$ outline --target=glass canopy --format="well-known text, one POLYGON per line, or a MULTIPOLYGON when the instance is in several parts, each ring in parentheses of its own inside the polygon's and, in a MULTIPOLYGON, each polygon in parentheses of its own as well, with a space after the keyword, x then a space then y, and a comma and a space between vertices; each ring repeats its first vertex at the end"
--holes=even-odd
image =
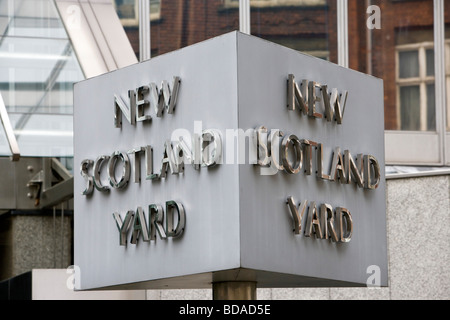
MULTIPOLYGON (((85 78, 84 77, 65 29, 52 0, 0 0, 0 92, 3 98, 20 150, 21 156, 36 156, 69 157, 73 156, 73 84, 85 78)), ((3 128, 0 131, 0 155, 11 155, 3 128)))

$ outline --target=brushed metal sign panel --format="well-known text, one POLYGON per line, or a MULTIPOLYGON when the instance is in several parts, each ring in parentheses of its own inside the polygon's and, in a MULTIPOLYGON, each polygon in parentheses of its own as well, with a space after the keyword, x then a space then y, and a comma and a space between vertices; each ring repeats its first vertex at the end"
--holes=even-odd
MULTIPOLYGON (((90 196, 80 194, 86 189, 86 182, 79 172, 75 172, 75 226, 75 263, 80 269, 80 289, 96 288, 214 271, 239 267, 239 204, 238 165, 231 165, 195 170, 192 165, 185 164, 184 174, 173 175, 169 172, 167 178, 153 181, 145 179, 144 156, 141 156, 141 183, 134 182, 134 164, 133 155, 129 154, 132 167, 131 177, 127 187, 101 192, 95 188, 90 196), (127 212, 142 207, 146 220, 150 204, 160 205, 165 209, 166 201, 178 201, 184 206, 186 217, 185 229, 182 237, 162 239, 157 235, 155 241, 145 242, 141 238, 135 245, 130 243, 131 231, 126 235, 127 246, 119 246, 119 232, 112 214, 118 212, 123 220, 127 212)), ((153 165, 155 173, 161 169, 165 142, 171 139, 174 131, 184 129, 192 134, 197 130, 212 128, 223 130, 234 127, 237 122, 236 34, 230 34, 223 37, 162 56, 75 84, 74 128, 75 132, 75 162, 78 167, 86 159, 94 161, 101 156, 111 156, 115 151, 123 152, 150 145, 153 149, 153 165), (114 116, 115 112, 114 95, 118 95, 124 102, 128 104, 128 91, 152 83, 159 85, 166 80, 171 86, 174 75, 182 78, 176 109, 173 114, 164 113, 162 117, 156 117, 154 110, 144 110, 153 117, 150 121, 131 124, 123 115, 121 128, 115 128, 114 116)), ((100 183, 108 187, 106 160, 101 166, 100 183)), ((116 171, 116 179, 120 179, 121 173, 116 171)), ((120 160, 116 168, 120 172, 120 160)), ((93 175, 92 167, 87 171, 93 175)))
MULTIPOLYGON (((240 191, 241 265, 246 268, 358 283, 365 285, 373 270, 379 271, 379 285, 387 285, 387 251, 385 203, 383 82, 378 79, 246 35, 239 35, 238 40, 239 126, 245 128, 264 126, 269 130, 278 128, 285 135, 293 134, 299 139, 322 144, 324 174, 329 174, 333 165, 332 161, 335 148, 339 147, 343 156, 345 150, 349 150, 355 160, 359 154, 372 155, 377 159, 380 167, 380 180, 377 188, 373 190, 358 187, 356 183, 345 184, 319 178, 316 173, 319 169, 317 165, 318 149, 312 148, 312 169, 309 174, 305 165, 307 154, 303 152, 303 166, 298 174, 289 174, 284 171, 274 173, 260 167, 240 166, 239 175, 240 191), (303 80, 327 85, 328 89, 337 88, 340 93, 349 91, 341 124, 325 119, 323 102, 318 101, 316 111, 322 117, 312 117, 304 114, 299 110, 291 111, 287 109, 287 80, 289 74, 294 75, 299 88, 303 80), (330 239, 316 239, 315 234, 305 238, 309 211, 312 202, 316 202, 317 212, 321 204, 328 204, 335 210, 338 206, 348 209, 353 219, 353 232, 349 243, 335 243, 330 239), (293 234, 294 222, 286 202, 291 195, 298 206, 304 201, 308 201, 300 234, 293 234)), ((319 87, 317 95, 325 88, 319 87)))
POLYGON ((182 288, 209 287, 213 281, 258 281, 258 287, 344 286, 363 286, 373 274, 377 285, 387 285, 387 265, 385 203, 383 105, 382 81, 244 34, 234 32, 113 72, 78 83, 75 87, 74 130, 75 164, 81 167, 75 175, 75 263, 79 272, 78 289, 104 288, 182 288), (173 153, 167 152, 166 145, 173 145, 173 153), (280 157, 274 155, 272 150, 280 150, 280 157))

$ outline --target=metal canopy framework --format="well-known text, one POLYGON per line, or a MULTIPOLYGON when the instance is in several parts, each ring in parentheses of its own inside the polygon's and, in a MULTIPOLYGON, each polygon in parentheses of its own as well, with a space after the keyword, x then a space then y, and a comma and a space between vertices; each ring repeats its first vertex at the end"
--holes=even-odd
POLYGON ((86 77, 88 78, 121 68, 138 62, 113 5, 111 1, 107 0, 55 0, 60 16, 70 38, 81 66, 86 77))
MULTIPOLYGON (((17 165, 7 165, 4 161, 0 169, 0 174, 6 177, 1 185, 0 209, 4 210, 48 208, 73 197, 73 176, 57 158, 71 158, 73 154, 73 84, 86 78, 92 77, 136 63, 137 59, 116 13, 111 1, 99 0, 5 0, 0 2, 0 83, 2 127, 0 131, 0 156, 12 156, 12 160, 20 160, 17 165)), ((6 158, 1 160, 10 161, 6 158)))
MULTIPOLYGON (((22 156, 69 157, 73 156, 73 129, 72 125, 73 103, 73 83, 138 62, 111 2, 102 0, 79 1, 27 0, 5 0, 0 3, 0 91, 22 156)), ((11 155, 9 144, 4 133, 0 129, 0 155, 11 155)))

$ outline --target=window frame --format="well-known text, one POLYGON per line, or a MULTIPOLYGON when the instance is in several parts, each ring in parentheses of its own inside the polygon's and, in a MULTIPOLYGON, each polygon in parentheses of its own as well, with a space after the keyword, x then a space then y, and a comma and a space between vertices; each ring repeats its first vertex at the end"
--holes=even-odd
POLYGON ((427 50, 432 49, 434 52, 434 42, 423 42, 411 44, 401 45, 396 46, 396 57, 395 61, 396 65, 396 101, 397 127, 402 128, 401 109, 401 97, 400 92, 402 87, 418 86, 420 91, 420 130, 415 130, 413 131, 426 132, 435 131, 435 129, 429 130, 427 122, 428 116, 428 99, 427 86, 431 84, 435 85, 435 75, 429 76, 427 74, 427 50), (400 75, 400 54, 403 52, 412 52, 418 51, 418 60, 419 74, 417 77, 401 78, 400 75))
MULTIPOLYGON (((446 90, 450 90, 450 74, 445 72, 446 53, 449 60, 450 53, 445 51, 445 33, 444 2, 440 0, 433 0, 433 6, 434 24, 433 28, 434 40, 435 72, 435 104, 436 128, 435 132, 419 131, 385 130, 385 161, 387 165, 404 165, 437 166, 450 165, 450 131, 445 130, 450 122, 450 110, 447 112, 447 105, 446 90)), ((348 0, 336 0, 337 14, 337 40, 338 64, 348 68, 349 64, 348 41, 348 0)), ((250 0, 223 0, 224 7, 239 7, 240 14, 239 19, 241 32, 251 34, 250 25, 250 0)), ((290 0, 267 0, 280 6, 283 1, 286 5, 290 0)), ((369 36, 371 31, 368 31, 369 36)))
MULTIPOLYGON (((386 165, 392 165, 434 166, 442 166, 450 164, 450 133, 446 132, 447 110, 446 101, 446 91, 445 59, 445 30, 444 7, 443 1, 438 0, 434 0, 433 4, 434 26, 433 24, 435 72, 435 104, 436 130, 431 132, 426 131, 385 130, 385 143, 386 165)), ((396 68, 399 68, 398 59, 398 55, 396 52, 396 68)), ((398 106, 399 93, 397 89, 397 108, 398 106)))

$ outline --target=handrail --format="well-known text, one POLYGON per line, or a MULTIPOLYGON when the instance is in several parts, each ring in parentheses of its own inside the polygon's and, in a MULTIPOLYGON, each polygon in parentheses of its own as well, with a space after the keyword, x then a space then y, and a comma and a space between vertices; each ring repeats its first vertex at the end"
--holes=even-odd
POLYGON ((1 93, 0 94, 0 117, 6 136, 12 155, 11 160, 14 161, 19 161, 20 157, 20 152, 18 144, 12 128, 10 120, 1 93))

